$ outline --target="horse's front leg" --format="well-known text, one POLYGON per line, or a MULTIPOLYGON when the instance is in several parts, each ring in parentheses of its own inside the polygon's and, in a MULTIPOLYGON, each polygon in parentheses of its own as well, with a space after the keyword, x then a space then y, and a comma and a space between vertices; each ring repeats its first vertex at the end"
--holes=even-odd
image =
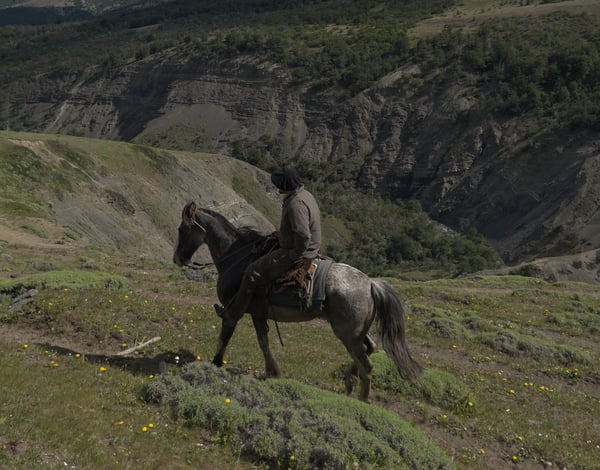
POLYGON ((212 363, 218 367, 221 367, 223 364, 224 353, 237 325, 237 322, 233 323, 224 319, 222 322, 221 331, 218 340, 216 353, 212 361, 212 363))
POLYGON ((281 372, 270 351, 268 333, 269 329, 267 319, 263 318, 259 318, 255 315, 252 315, 254 325, 259 345, 263 353, 265 362, 265 373, 266 377, 281 377, 281 372))

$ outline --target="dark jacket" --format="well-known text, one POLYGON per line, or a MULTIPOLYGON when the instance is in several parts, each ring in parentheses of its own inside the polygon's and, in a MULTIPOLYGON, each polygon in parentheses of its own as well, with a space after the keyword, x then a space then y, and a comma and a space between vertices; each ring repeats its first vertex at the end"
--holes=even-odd
POLYGON ((284 198, 279 237, 281 248, 289 250, 290 257, 295 259, 302 258, 315 258, 318 254, 321 247, 321 231, 320 210, 316 201, 312 194, 302 186, 284 198))

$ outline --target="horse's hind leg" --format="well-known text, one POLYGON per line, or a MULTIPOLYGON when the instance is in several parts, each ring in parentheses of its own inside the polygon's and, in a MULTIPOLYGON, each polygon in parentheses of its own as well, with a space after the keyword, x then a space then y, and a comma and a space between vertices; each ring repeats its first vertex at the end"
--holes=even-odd
POLYGON ((259 345, 263 353, 265 361, 265 373, 266 377, 280 377, 281 372, 270 351, 268 333, 269 330, 267 320, 263 318, 258 318, 253 314, 252 317, 259 345))
MULTIPOLYGON (((348 344, 345 340, 344 343, 348 351, 354 362, 348 371, 353 370, 357 370, 360 381, 360 388, 359 399, 366 402, 368 401, 371 385, 371 378, 372 364, 367 353, 367 349, 362 341, 358 340, 348 344)), ((346 388, 348 392, 348 375, 346 378, 346 388)), ((353 389, 350 386, 350 391, 353 389)))
POLYGON ((355 386, 358 382, 358 368, 354 360, 351 365, 350 364, 346 370, 344 378, 345 388, 346 394, 349 395, 351 394, 355 386))
MULTIPOLYGON (((357 365, 354 360, 351 365, 347 369, 345 375, 345 386, 346 392, 349 396, 352 392, 354 387, 358 382, 358 369, 357 365)), ((367 356, 371 355, 374 352, 376 345, 372 338, 367 334, 364 339, 363 343, 367 356)))

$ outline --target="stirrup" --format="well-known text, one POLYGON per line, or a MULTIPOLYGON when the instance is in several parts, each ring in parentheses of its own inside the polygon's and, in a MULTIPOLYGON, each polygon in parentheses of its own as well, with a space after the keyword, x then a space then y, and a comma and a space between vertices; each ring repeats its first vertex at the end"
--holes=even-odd
POLYGON ((215 312, 219 318, 223 318, 223 316, 226 310, 225 307, 222 306, 218 304, 213 304, 213 306, 215 310, 215 312))

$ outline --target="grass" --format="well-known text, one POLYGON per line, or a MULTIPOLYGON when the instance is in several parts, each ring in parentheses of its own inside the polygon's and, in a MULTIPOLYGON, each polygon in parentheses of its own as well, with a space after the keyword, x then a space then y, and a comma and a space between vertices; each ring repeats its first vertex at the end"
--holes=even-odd
POLYGON ((62 468, 63 462, 83 468, 140 466, 182 468, 266 468, 270 465, 289 465, 292 454, 297 468, 307 468, 316 457, 350 466, 350 456, 337 448, 334 438, 323 452, 313 455, 320 414, 327 412, 327 429, 343 442, 354 442, 355 455, 366 468, 383 468, 399 458, 384 436, 364 427, 364 416, 375 416, 413 443, 411 449, 427 449, 428 461, 417 450, 406 450, 404 465, 414 460, 425 466, 451 458, 459 468, 488 468, 545 461, 567 468, 593 468, 598 457, 600 356, 596 344, 600 298, 594 286, 572 283, 549 284, 536 279, 516 276, 480 277, 422 282, 391 280, 409 306, 408 337, 414 355, 427 367, 423 378, 411 385, 400 380, 383 352, 374 353, 373 403, 367 406, 343 395, 342 373, 349 361, 344 349, 324 322, 279 325, 285 347, 279 345, 274 328, 271 335, 272 348, 286 378, 281 381, 255 381, 264 366, 249 318, 243 318, 228 350, 226 370, 218 371, 207 364, 213 353, 219 324, 211 306, 215 295, 214 281, 200 283, 186 279, 175 267, 140 259, 124 259, 89 250, 71 262, 76 266, 83 258, 102 265, 104 271, 80 272, 64 260, 37 259, 41 272, 32 271, 33 260, 5 247, 4 252, 11 260, 9 273, 3 272, 2 289, 33 283, 41 288, 37 297, 19 315, 0 315, 5 332, 0 343, 0 366, 8 379, 0 385, 1 422, 6 424, 0 443, 0 455, 14 468, 62 468), (267 425, 281 412, 291 417, 286 432, 295 438, 281 441, 281 434, 267 425), (158 335, 162 340, 129 357, 118 356, 119 351, 158 335), (200 389, 189 385, 198 374, 212 377, 210 387, 200 389), (263 398, 266 405, 260 409, 248 408, 248 401, 263 398), (359 449, 366 445, 380 449, 376 456, 359 449))
MULTIPOLYGON (((0 341, 0 366, 3 372, 3 380, 0 386, 0 420, 3 430, 0 439, 0 459, 4 468, 19 469, 42 468, 54 469, 63 468, 217 468, 236 468, 236 458, 220 447, 202 444, 207 437, 202 431, 190 433, 188 429, 171 420, 168 413, 155 406, 149 406, 140 399, 143 388, 151 379, 147 376, 132 374, 126 370, 108 365, 102 366, 75 354, 65 354, 36 345, 19 345, 0 341)), ((237 468, 250 468, 241 464, 237 468)))
MULTIPOLYGON (((123 289, 127 286, 127 282, 123 277, 100 272, 92 272, 65 270, 58 271, 52 270, 47 272, 37 273, 17 279, 0 279, 0 292, 5 294, 8 293, 19 294, 29 289, 39 288, 40 289, 50 289, 54 299, 56 295, 52 290, 61 289, 67 292, 71 289, 83 289, 90 290, 96 287, 110 288, 119 290, 123 289)), ((51 265, 47 265, 46 269, 51 269, 51 265)), ((39 263, 40 266, 44 266, 44 263, 39 263)))

